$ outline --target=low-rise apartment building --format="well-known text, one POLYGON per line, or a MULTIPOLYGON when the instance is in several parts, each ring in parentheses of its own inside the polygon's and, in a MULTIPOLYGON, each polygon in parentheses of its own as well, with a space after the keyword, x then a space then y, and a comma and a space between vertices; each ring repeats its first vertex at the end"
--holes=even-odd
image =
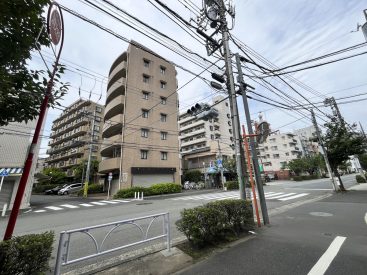
POLYGON ((88 159, 89 151, 89 146, 91 139, 91 135, 93 136, 92 153, 91 157, 92 159, 100 160, 100 146, 102 131, 102 122, 104 110, 104 106, 88 100, 79 99, 79 100, 67 107, 57 119, 53 121, 52 132, 50 136, 50 140, 48 144, 50 148, 47 151, 48 157, 46 161, 47 167, 52 167, 59 168, 66 172, 67 176, 73 177, 73 171, 72 167, 79 164, 84 160, 88 159), (94 113, 95 114, 94 123, 94 129, 92 129, 94 113))

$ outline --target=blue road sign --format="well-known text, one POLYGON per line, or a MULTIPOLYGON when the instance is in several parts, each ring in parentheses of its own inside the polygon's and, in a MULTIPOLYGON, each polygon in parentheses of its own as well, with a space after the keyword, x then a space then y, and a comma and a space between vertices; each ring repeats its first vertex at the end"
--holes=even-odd
POLYGON ((217 165, 218 167, 222 167, 222 159, 217 159, 217 165))
POLYGON ((9 172, 8 171, 4 169, 0 174, 1 177, 8 176, 9 174, 9 172))

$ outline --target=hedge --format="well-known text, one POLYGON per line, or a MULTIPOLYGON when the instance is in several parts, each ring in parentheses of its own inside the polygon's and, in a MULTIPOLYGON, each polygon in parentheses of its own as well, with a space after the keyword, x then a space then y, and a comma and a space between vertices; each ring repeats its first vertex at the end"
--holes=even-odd
POLYGON ((304 175, 302 176, 293 176, 293 180, 296 181, 311 180, 315 179, 319 179, 320 177, 317 175, 304 175))
POLYGON ((155 184, 150 187, 141 187, 137 186, 129 188, 124 189, 120 189, 114 196, 115 199, 120 198, 130 198, 134 197, 135 192, 143 192, 145 197, 146 196, 175 193, 180 193, 182 190, 182 186, 178 184, 172 183, 162 183, 158 184, 155 184))
POLYGON ((33 192, 36 193, 44 193, 45 191, 56 187, 60 185, 56 184, 47 184, 41 185, 39 184, 33 188, 33 192))
MULTIPOLYGON (((99 184, 89 184, 88 187, 88 194, 104 193, 103 192, 103 185, 99 184)), ((83 196, 84 192, 84 186, 83 189, 79 190, 78 192, 78 196, 83 196)))
POLYGON ((356 175, 356 179, 357 183, 366 183, 365 177, 364 179, 361 175, 356 175))
POLYGON ((239 183, 236 181, 228 181, 223 185, 228 188, 226 189, 228 190, 238 190, 239 188, 239 183))
POLYGON ((49 261, 52 251, 52 246, 54 239, 54 232, 45 232, 40 234, 33 234, 15 237, 9 240, 0 242, 0 274, 25 274, 29 275, 38 274, 45 274, 49 269, 49 261))
POLYGON ((189 209, 184 209, 181 213, 181 219, 176 222, 177 229, 184 234, 192 245, 198 247, 202 247, 209 244, 214 244, 222 240, 226 240, 238 236, 239 233, 254 229, 254 222, 251 202, 243 200, 228 199, 209 203, 202 206, 189 209))

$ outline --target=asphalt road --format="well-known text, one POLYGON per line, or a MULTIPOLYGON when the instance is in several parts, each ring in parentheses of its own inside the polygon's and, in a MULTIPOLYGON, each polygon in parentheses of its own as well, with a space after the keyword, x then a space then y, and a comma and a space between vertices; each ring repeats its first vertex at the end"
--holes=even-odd
POLYGON ((351 191, 345 194, 336 194, 323 200, 303 205, 276 216, 272 218, 271 226, 259 231, 257 236, 195 265, 179 274, 185 275, 196 274, 229 274, 233 275, 240 274, 271 274, 292 275, 297 274, 320 275, 325 274, 330 275, 349 274, 362 275, 367 274, 367 219, 367 191, 351 191))
MULTIPOLYGON (((191 208, 205 203, 211 200, 222 199, 229 195, 233 198, 238 197, 238 192, 223 192, 219 190, 202 191, 199 192, 192 191, 176 195, 151 198, 141 201, 126 201, 113 204, 106 203, 101 200, 95 199, 84 200, 81 198, 62 196, 39 196, 32 198, 32 210, 19 216, 15 229, 15 235, 19 235, 42 232, 52 230, 56 233, 56 237, 53 256, 55 256, 57 247, 59 234, 61 231, 85 227, 165 212, 169 212, 171 225, 172 238, 181 237, 181 233, 177 231, 174 223, 179 219, 181 210, 185 208, 191 208), (87 204, 91 207, 86 207, 81 204, 87 204)), ((318 181, 296 182, 275 182, 269 185, 265 186, 265 193, 268 194, 267 205, 269 210, 280 209, 285 206, 292 205, 333 193, 330 182, 326 180, 320 180, 318 181), (284 200, 288 198, 292 199, 284 200)), ((89 253, 94 247, 86 244, 89 240, 82 236, 78 236, 73 239, 73 256, 77 257, 89 253)), ((138 238, 137 233, 131 227, 124 230, 117 230, 112 237, 120 240, 124 238, 129 240, 138 238)), ((345 182, 346 187, 355 184, 354 175, 343 177, 345 182)), ((7 219, 2 218, 0 221, 0 234, 4 234, 7 219)), ((157 232, 162 232, 160 227, 162 223, 159 222, 152 227, 152 233, 157 232)), ((97 237, 103 238, 105 233, 97 232, 97 237)), ((143 223, 142 226, 147 226, 147 223, 143 223)))

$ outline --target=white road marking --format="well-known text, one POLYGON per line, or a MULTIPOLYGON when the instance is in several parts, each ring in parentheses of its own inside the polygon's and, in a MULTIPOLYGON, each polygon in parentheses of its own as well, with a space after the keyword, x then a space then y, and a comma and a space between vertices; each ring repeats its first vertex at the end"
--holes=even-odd
POLYGON ((91 202, 92 204, 99 205, 106 205, 106 203, 96 202, 91 202))
POLYGON ((78 204, 85 207, 92 207, 93 205, 85 203, 80 203, 82 204, 78 204))
POLYGON ((37 210, 33 212, 37 213, 42 213, 47 211, 43 209, 41 210, 37 210))
POLYGON ((364 218, 366 223, 367 225, 367 211, 364 218))
POLYGON ((330 245, 326 251, 321 257, 318 261, 313 267, 308 274, 309 275, 323 275, 326 271, 337 254, 346 238, 347 237, 337 236, 330 245))
POLYGON ((48 206, 44 208, 46 208, 52 210, 58 211, 59 210, 63 210, 63 208, 54 206, 48 206))
POLYGON ((78 206, 67 204, 63 204, 65 205, 60 205, 60 206, 73 209, 76 208, 80 208, 78 206))
POLYGON ((113 204, 117 204, 120 202, 112 201, 102 200, 104 201, 99 201, 103 203, 113 204))
POLYGON ((295 193, 288 193, 286 194, 285 194, 273 197, 270 199, 277 199, 286 197, 291 196, 297 194, 295 193))
POLYGON ((272 194, 268 195, 265 195, 265 198, 271 199, 276 196, 284 194, 283 192, 279 192, 277 193, 272 194))
POLYGON ((115 199, 117 200, 113 200, 111 201, 122 202, 131 202, 127 200, 119 200, 115 199))
POLYGON ((281 201, 285 201, 293 199, 302 197, 310 194, 308 193, 302 193, 300 194, 299 194, 289 197, 278 199, 281 201))

